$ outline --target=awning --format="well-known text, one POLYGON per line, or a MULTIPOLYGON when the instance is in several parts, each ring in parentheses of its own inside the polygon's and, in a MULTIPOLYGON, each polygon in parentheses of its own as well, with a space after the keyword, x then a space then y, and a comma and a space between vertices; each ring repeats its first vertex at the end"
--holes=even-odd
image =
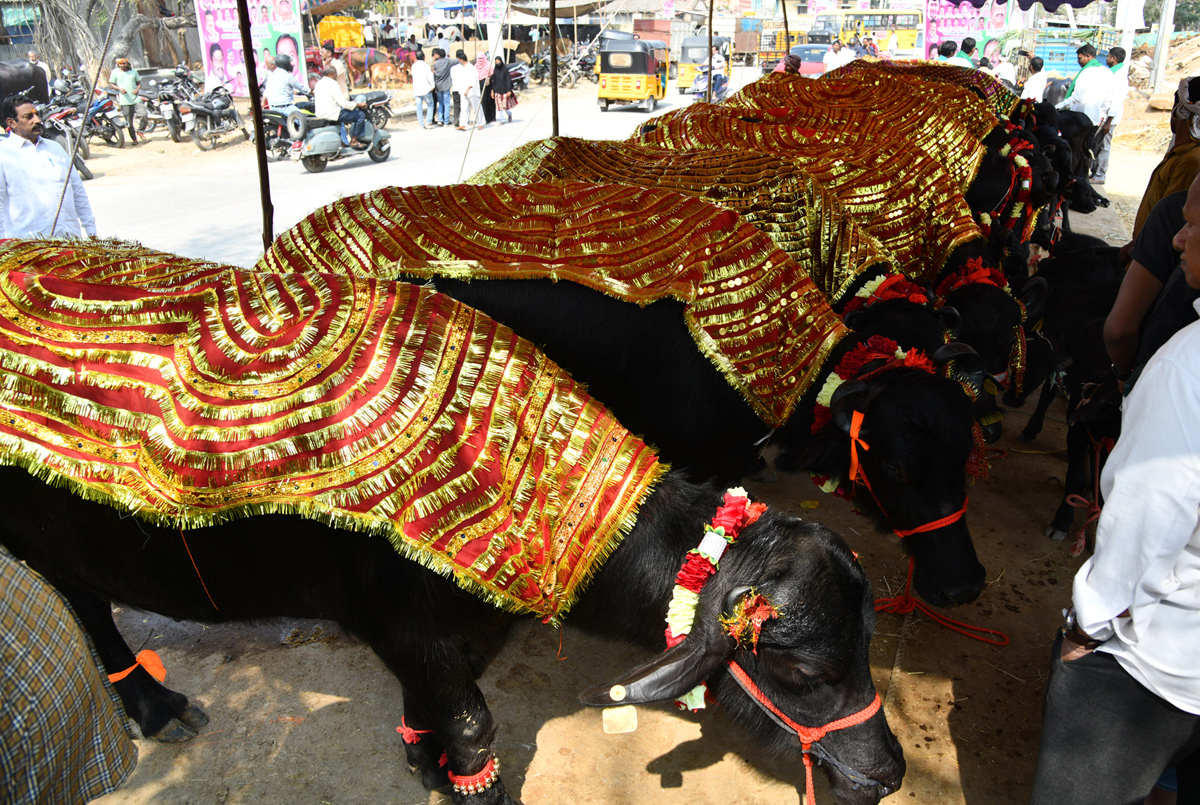
POLYGON ((457 0, 448 0, 445 2, 441 2, 434 4, 433 8, 437 10, 453 10, 457 9, 470 10, 474 10, 476 6, 476 2, 460 2, 457 0))
MULTIPOLYGON (((1069 5, 1076 9, 1080 9, 1098 0, 1018 0, 1018 4, 1022 11, 1026 11, 1036 4, 1042 5, 1047 11, 1052 13, 1058 10, 1061 6, 1069 5)), ((975 8, 979 9, 986 5, 989 0, 964 0, 975 8)))
MULTIPOLYGON (((609 4, 610 0, 584 0, 580 2, 561 2, 556 4, 555 14, 558 19, 581 17, 589 15, 601 7, 609 4)), ((532 3, 511 6, 514 10, 540 18, 548 19, 550 15, 548 0, 536 0, 532 3)))

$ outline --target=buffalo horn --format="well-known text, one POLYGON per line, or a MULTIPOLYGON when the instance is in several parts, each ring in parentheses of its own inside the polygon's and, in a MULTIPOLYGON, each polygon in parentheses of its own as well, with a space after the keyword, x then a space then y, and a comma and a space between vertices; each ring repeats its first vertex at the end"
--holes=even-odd
POLYGON ((752 588, 748 586, 737 586, 730 590, 725 596, 722 607, 722 613, 732 615, 735 611, 741 597, 750 592, 752 588))
POLYGON ((942 322, 946 329, 950 331, 951 341, 955 341, 959 335, 961 327, 961 315, 955 307, 951 306, 943 306, 936 309, 935 314, 940 321, 942 322))
POLYGON ((958 370, 975 389, 977 394, 982 393, 986 376, 982 360, 972 347, 962 343, 954 342, 939 347, 930 358, 934 364, 940 367, 945 365, 951 361, 956 361, 958 370))
POLYGON ((833 421, 844 432, 848 434, 851 429, 851 422, 852 412, 857 404, 865 398, 869 391, 869 386, 864 382, 857 380, 850 380, 841 384, 834 393, 830 403, 833 421))
POLYGON ((695 631, 674 647, 623 675, 612 684, 589 687, 580 696, 581 702, 587 705, 604 707, 670 700, 682 696, 714 672, 732 651, 727 639, 706 641, 704 635, 695 631))

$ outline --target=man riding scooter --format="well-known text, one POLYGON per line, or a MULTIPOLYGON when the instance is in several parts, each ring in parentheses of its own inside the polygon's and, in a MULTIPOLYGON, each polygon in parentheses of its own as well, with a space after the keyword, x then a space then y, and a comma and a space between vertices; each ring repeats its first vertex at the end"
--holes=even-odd
POLYGON ((266 64, 268 72, 265 81, 265 96, 270 108, 285 116, 300 109, 295 103, 295 95, 309 96, 309 88, 292 74, 293 64, 290 56, 280 55, 274 58, 267 57, 266 64))
POLYGON ((368 149, 371 145, 361 139, 365 134, 366 126, 365 101, 355 101, 347 98, 340 88, 336 80, 337 70, 331 64, 322 70, 323 77, 316 83, 313 91, 316 117, 336 122, 341 126, 351 126, 350 138, 347 143, 345 129, 340 129, 342 143, 360 151, 368 149))

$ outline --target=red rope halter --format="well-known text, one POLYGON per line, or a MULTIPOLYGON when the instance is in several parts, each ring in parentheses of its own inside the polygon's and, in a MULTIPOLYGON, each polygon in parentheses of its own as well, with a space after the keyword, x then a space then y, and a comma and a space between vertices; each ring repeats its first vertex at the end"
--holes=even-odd
POLYGON ((835 720, 818 727, 810 727, 799 724, 782 712, 755 684, 746 672, 732 660, 728 660, 727 666, 732 676, 749 696, 761 707, 774 717, 776 721, 794 732, 801 743, 806 774, 806 795, 805 802, 809 805, 814 805, 816 801, 813 779, 813 767, 811 757, 812 746, 831 732, 862 724, 873 716, 881 708, 881 701, 877 691, 870 703, 862 709, 850 715, 835 720))

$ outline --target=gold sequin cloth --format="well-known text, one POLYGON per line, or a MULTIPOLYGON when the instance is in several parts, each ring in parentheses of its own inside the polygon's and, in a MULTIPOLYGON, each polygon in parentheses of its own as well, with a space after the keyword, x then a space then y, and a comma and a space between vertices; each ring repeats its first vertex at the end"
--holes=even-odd
POLYGON ((568 610, 583 585, 631 528, 639 505, 665 470, 650 450, 531 344, 485 316, 441 294, 404 283, 318 273, 267 275, 179 258, 117 243, 0 240, 0 461, 161 525, 191 528, 261 513, 290 513, 386 538, 405 555, 505 609, 556 619, 568 610))
POLYGON ((956 157, 955 151, 974 148, 999 122, 998 117, 981 97, 969 89, 948 84, 931 82, 911 76, 860 71, 843 78, 814 80, 794 74, 771 73, 748 85, 727 100, 726 107, 747 110, 778 108, 803 111, 814 120, 813 128, 824 128, 822 121, 836 122, 841 116, 854 112, 883 118, 901 136, 917 145, 939 160, 956 157))
POLYGON ((577 182, 540 182, 526 185, 509 185, 389 188, 344 198, 322 208, 279 236, 258 265, 258 270, 345 273, 393 278, 400 276, 507 279, 546 278, 569 280, 631 303, 646 305, 665 297, 684 302, 686 323, 700 349, 770 426, 786 423, 801 396, 809 389, 831 350, 847 332, 811 278, 770 239, 732 212, 692 196, 624 185, 577 182))
MULTIPOLYGON (((618 142, 560 138, 532 142, 518 148, 467 181, 478 184, 525 183, 556 179, 632 185, 666 190, 701 198, 732 210, 769 237, 801 267, 834 304, 838 304, 861 276, 897 273, 896 260, 865 227, 879 222, 876 217, 848 215, 839 198, 801 169, 764 153, 729 150, 682 152, 640 147, 618 142)), ((913 213, 886 231, 898 235, 889 245, 905 247, 931 233, 933 220, 928 209, 906 207, 913 213)), ((903 251, 904 259, 938 251, 936 240, 903 251)))
MULTIPOLYGON (((985 100, 997 117, 1007 119, 1020 100, 1019 96, 1009 90, 997 79, 983 71, 940 62, 883 60, 871 58, 861 58, 827 73, 819 80, 832 80, 857 77, 862 74, 915 78, 945 86, 952 86, 970 89, 985 100)), ((932 102, 937 103, 938 88, 932 98, 932 102)))

